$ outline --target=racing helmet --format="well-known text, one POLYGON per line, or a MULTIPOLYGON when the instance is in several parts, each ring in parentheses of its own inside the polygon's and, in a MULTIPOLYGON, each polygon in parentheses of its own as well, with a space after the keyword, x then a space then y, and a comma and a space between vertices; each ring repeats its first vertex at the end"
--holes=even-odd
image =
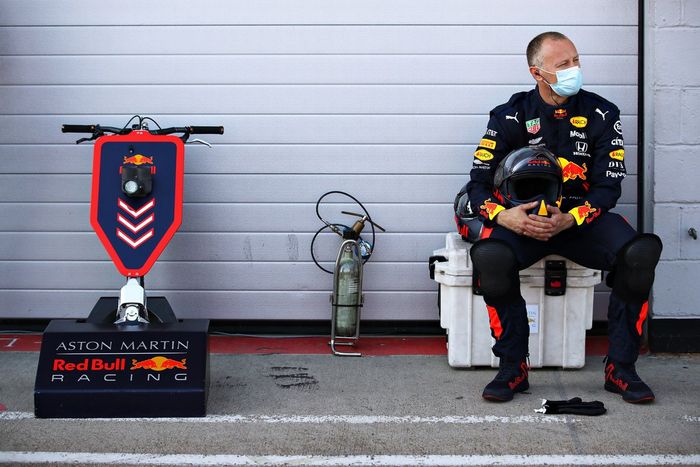
POLYGON ((473 210, 470 204, 465 184, 456 196, 454 203, 455 221, 457 225, 457 229, 463 240, 473 243, 480 238, 483 227, 483 223, 477 212, 473 210))
MULTIPOLYGON (((508 208, 539 200, 543 201, 545 205, 558 206, 561 202, 563 179, 561 166, 557 158, 546 148, 539 146, 527 146, 511 152, 501 161, 496 170, 494 177, 494 189, 503 205, 508 208)), ((532 211, 539 214, 547 215, 545 207, 544 212, 536 208, 532 211)))

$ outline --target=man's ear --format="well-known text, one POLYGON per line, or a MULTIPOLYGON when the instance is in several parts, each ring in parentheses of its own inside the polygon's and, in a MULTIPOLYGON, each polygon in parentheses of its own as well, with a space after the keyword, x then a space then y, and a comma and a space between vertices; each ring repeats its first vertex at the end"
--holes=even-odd
POLYGON ((529 69, 530 73, 535 80, 537 81, 541 81, 544 80, 536 66, 530 66, 529 69))

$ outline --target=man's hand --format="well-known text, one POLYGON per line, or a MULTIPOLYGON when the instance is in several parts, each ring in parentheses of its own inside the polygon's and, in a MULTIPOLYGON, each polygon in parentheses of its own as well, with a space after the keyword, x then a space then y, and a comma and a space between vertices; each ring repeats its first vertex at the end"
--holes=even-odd
POLYGON ((500 212, 496 217, 496 223, 510 230, 519 235, 529 236, 541 240, 546 240, 549 238, 542 236, 542 232, 548 231, 548 225, 539 219, 547 219, 540 216, 536 216, 528 215, 528 211, 538 206, 539 200, 529 203, 513 207, 500 212))
POLYGON ((547 210, 552 216, 548 218, 543 218, 545 222, 549 223, 552 227, 550 238, 567 229, 573 227, 576 223, 574 216, 568 213, 562 213, 557 206, 547 206, 547 210))
POLYGON ((530 237, 542 241, 546 241, 562 231, 571 227, 575 224, 575 219, 570 213, 562 213, 557 207, 547 206, 548 212, 552 215, 549 218, 532 214, 527 214, 528 211, 538 206, 539 200, 518 206, 502 211, 496 216, 496 223, 514 232, 519 235, 530 237))

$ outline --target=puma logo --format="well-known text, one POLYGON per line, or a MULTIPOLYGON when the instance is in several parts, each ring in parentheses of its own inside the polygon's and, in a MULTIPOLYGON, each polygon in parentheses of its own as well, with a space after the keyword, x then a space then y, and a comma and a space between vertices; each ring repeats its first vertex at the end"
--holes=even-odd
POLYGON ((595 111, 596 113, 600 114, 603 120, 604 121, 605 121, 605 117, 608 112, 609 114, 609 111, 607 111, 604 113, 598 108, 596 108, 595 111))
POLYGON ((517 118, 518 112, 516 112, 514 116, 508 115, 505 116, 506 120, 507 120, 511 119, 516 121, 518 124, 519 122, 517 118))

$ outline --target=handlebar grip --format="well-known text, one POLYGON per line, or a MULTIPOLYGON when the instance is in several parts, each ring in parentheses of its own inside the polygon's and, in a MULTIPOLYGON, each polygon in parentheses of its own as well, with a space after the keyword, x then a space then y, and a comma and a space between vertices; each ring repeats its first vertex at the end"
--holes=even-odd
POLYGON ((224 126, 188 126, 187 129, 190 134, 224 134, 224 126))
POLYGON ((63 124, 62 127, 62 133, 94 133, 97 125, 81 125, 63 124))

